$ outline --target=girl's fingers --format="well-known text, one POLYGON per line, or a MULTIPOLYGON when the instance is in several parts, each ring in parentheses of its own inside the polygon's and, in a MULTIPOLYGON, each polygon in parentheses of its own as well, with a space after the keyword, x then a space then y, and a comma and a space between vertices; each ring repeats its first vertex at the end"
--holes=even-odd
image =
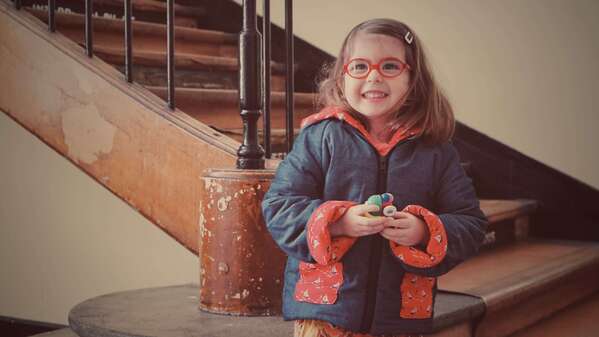
POLYGON ((394 213, 393 218, 398 219, 406 219, 410 217, 411 215, 410 213, 401 211, 403 212, 398 212, 394 213))
POLYGON ((355 206, 354 205, 353 209, 356 213, 362 215, 366 213, 373 212, 378 212, 379 210, 379 206, 371 204, 360 204, 355 206))
POLYGON ((378 233, 384 229, 385 227, 384 222, 378 221, 378 219, 370 218, 365 218, 368 220, 376 220, 374 221, 366 221, 358 223, 355 225, 354 229, 359 236, 371 235, 372 234, 378 233))
POLYGON ((381 231, 387 235, 397 237, 402 236, 403 232, 403 231, 399 229, 391 228, 388 227, 384 229, 381 231))
POLYGON ((375 234, 381 232, 383 228, 381 227, 371 227, 361 226, 360 228, 356 228, 352 236, 357 237, 365 236, 375 234))
POLYGON ((387 227, 394 228, 405 229, 410 228, 410 223, 404 219, 399 219, 401 220, 395 219, 393 220, 392 220, 387 223, 387 227))
POLYGON ((378 233, 379 233, 384 229, 381 227, 373 227, 366 229, 363 233, 362 232, 363 236, 370 235, 378 233))
POLYGON ((399 244, 403 244, 402 239, 404 238, 400 235, 394 235, 385 230, 384 230, 380 232, 380 235, 384 237, 384 238, 397 243, 399 244))
POLYGON ((370 218, 366 217, 362 217, 358 222, 359 225, 366 226, 381 226, 386 224, 388 220, 386 218, 382 217, 376 217, 370 218))

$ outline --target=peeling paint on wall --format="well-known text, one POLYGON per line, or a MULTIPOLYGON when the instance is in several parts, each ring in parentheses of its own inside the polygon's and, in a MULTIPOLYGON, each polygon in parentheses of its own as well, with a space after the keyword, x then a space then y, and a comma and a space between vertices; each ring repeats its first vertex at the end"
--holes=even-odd
POLYGON ((64 111, 62 121, 62 129, 69 156, 78 161, 88 164, 92 164, 97 160, 100 155, 109 153, 112 151, 114 139, 116 132, 116 127, 104 120, 95 104, 87 104, 89 105, 72 107, 64 111))

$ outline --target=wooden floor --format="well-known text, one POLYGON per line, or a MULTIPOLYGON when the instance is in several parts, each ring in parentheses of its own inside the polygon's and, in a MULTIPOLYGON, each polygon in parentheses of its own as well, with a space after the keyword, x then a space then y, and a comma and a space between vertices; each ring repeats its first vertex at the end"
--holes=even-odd
POLYGON ((543 320, 531 327, 510 336, 511 337, 599 337, 599 292, 595 294, 580 302, 571 307, 565 309, 543 320))

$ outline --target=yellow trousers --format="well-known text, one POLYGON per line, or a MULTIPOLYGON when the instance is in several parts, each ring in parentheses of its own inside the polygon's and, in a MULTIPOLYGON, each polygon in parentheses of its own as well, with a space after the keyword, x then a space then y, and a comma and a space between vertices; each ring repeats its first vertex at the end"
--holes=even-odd
MULTIPOLYGON (((372 335, 350 332, 334 326, 327 322, 316 320, 296 320, 294 327, 294 337, 376 337, 372 335)), ((408 335, 402 334, 400 335, 395 335, 375 336, 378 337, 423 337, 423 335, 408 335)))

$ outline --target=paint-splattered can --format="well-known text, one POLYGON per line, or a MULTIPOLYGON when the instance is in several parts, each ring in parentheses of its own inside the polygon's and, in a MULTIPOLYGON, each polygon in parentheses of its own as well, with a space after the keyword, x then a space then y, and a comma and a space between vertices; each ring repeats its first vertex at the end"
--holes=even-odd
POLYGON ((264 223, 260 204, 274 176, 274 171, 267 170, 210 169, 202 177, 205 187, 200 203, 199 243, 200 271, 200 309, 211 312, 233 315, 278 315, 281 311, 281 298, 283 282, 283 274, 286 258, 283 252, 278 248, 268 232, 264 223))

